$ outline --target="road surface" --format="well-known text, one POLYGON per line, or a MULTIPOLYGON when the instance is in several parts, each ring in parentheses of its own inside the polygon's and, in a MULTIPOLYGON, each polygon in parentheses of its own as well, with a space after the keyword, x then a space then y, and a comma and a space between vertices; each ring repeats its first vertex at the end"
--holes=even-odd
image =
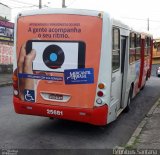
POLYGON ((144 117, 155 102, 160 96, 160 78, 152 77, 147 83, 145 88, 133 100, 131 105, 131 109, 129 113, 122 113, 117 120, 108 125, 104 127, 98 127, 86 124, 64 120, 51 120, 47 118, 35 116, 21 115, 15 113, 12 103, 12 86, 1 87, 0 90, 0 148, 25 149, 111 149, 117 146, 124 146, 127 142, 138 125, 144 117))

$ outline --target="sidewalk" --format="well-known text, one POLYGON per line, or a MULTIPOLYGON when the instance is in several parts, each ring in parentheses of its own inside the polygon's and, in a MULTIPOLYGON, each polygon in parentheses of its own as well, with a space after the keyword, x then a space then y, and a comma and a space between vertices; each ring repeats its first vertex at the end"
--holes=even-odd
POLYGON ((127 144, 125 148, 132 149, 160 149, 160 97, 159 99, 154 105, 146 116, 143 120, 139 125, 135 131, 127 144))
POLYGON ((12 74, 10 73, 11 74, 6 74, 0 73, 0 86, 3 86, 12 84, 12 74))

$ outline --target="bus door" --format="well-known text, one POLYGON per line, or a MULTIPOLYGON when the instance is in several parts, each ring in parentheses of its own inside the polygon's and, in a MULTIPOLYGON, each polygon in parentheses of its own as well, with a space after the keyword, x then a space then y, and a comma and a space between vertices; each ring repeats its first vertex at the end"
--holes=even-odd
MULTIPOLYGON (((127 47, 128 47, 127 44, 127 36, 121 36, 121 69, 122 79, 121 84, 122 82, 121 86, 122 84, 121 89, 121 97, 120 108, 121 108, 123 109, 125 104, 124 102, 125 100, 126 95, 125 97, 127 86, 127 82, 128 66, 128 62, 127 47)), ((128 99, 128 96, 127 97, 128 99)))
POLYGON ((113 31, 113 43, 112 60, 112 71, 113 69, 112 76, 112 80, 111 97, 111 105, 113 109, 113 106, 117 114, 118 115, 124 106, 124 101, 126 86, 127 76, 128 64, 127 66, 128 59, 126 55, 127 43, 127 37, 125 36, 120 36, 119 34, 119 45, 116 47, 120 47, 116 49, 114 44, 116 44, 115 38, 116 36, 114 30, 113 31))

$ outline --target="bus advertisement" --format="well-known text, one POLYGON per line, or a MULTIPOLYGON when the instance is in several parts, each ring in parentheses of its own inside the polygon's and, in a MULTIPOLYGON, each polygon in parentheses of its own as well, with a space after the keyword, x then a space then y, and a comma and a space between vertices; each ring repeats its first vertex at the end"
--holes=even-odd
POLYGON ((52 118, 64 119, 88 123, 95 125, 105 125, 115 120, 122 111, 128 111, 130 106, 130 101, 144 86, 150 75, 152 51, 152 35, 135 31, 130 28, 119 21, 112 19, 106 12, 84 10, 66 9, 46 9, 42 10, 23 12, 17 16, 15 27, 15 39, 14 55, 17 63, 14 64, 13 83, 14 92, 13 101, 16 113, 41 116, 52 118))

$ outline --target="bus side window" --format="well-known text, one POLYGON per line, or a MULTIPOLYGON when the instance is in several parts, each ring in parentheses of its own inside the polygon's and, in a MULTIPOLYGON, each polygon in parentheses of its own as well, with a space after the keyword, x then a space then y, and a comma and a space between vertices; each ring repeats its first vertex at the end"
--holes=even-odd
POLYGON ((140 60, 141 54, 141 36, 142 35, 138 34, 136 36, 136 60, 140 60))
POLYGON ((113 28, 112 31, 112 71, 118 70, 120 67, 120 32, 118 28, 113 28))
POLYGON ((158 43, 157 44, 156 49, 157 47, 157 52, 160 52, 160 42, 158 43))
POLYGON ((146 58, 148 55, 148 37, 146 37, 145 40, 145 49, 144 54, 146 58))
POLYGON ((135 59, 136 53, 136 34, 133 32, 131 32, 130 35, 130 44, 129 57, 129 62, 130 64, 134 63, 136 58, 135 59))
POLYGON ((147 54, 149 57, 151 50, 151 39, 152 38, 148 37, 147 46, 147 54))

